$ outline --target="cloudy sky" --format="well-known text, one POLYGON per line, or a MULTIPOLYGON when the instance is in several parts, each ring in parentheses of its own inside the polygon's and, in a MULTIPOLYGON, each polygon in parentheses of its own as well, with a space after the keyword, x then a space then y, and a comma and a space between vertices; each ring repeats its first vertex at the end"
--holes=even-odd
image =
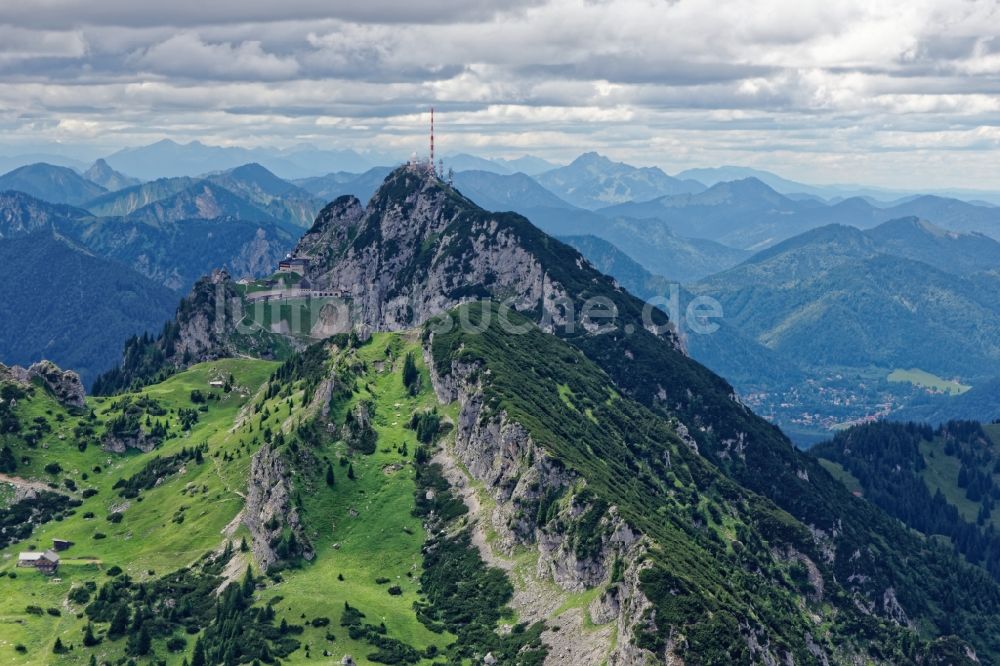
POLYGON ((633 163, 660 165, 671 173, 687 167, 739 164, 769 168, 793 178, 818 182, 862 182, 898 187, 965 186, 1000 190, 1000 8, 998 0, 457 0, 175 0, 153 3, 130 0, 0 0, 0 155, 54 148, 83 157, 166 138, 223 145, 347 147, 402 155, 423 148, 427 107, 438 107, 441 150, 510 157, 529 153, 564 162, 587 149, 633 163))

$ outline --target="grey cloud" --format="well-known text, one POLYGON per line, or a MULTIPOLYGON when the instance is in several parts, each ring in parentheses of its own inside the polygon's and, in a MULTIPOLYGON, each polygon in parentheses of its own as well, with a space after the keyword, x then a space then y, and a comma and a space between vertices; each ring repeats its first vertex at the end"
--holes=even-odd
POLYGON ((538 4, 537 0, 424 0, 420 2, 399 2, 395 0, 284 0, 280 3, 269 0, 172 0, 168 2, 149 2, 133 0, 46 0, 39 2, 6 3, 0 23, 35 28, 71 28, 90 25, 141 27, 158 26, 190 27, 208 25, 336 18, 356 22, 388 24, 411 23, 444 23, 469 20, 483 20, 538 4))
POLYGON ((281 56, 265 51, 259 41, 247 41, 236 44, 228 43, 206 43, 195 33, 185 32, 130 56, 127 60, 143 71, 194 78, 275 80, 294 78, 299 71, 299 64, 293 57, 281 56))
POLYGON ((548 0, 429 0, 425 3, 231 0, 180 0, 160 6, 134 0, 42 0, 17 6, 6 2, 0 21, 0 126, 5 127, 5 144, 50 141, 126 145, 163 138, 286 145, 300 142, 409 151, 423 145, 423 112, 434 103, 451 150, 546 151, 563 158, 585 147, 612 152, 618 147, 652 163, 663 144, 728 162, 767 151, 782 155, 809 152, 840 160, 848 146, 873 153, 897 151, 909 135, 943 151, 995 150, 999 114, 994 99, 1000 92, 1000 19, 964 0, 926 0, 927 5, 896 5, 875 0, 776 0, 766 15, 753 2, 729 0, 548 0))
POLYGON ((536 76, 590 80, 604 80, 617 83, 648 83, 686 86, 720 82, 727 82, 770 75, 778 71, 778 67, 718 62, 696 62, 681 60, 656 60, 644 59, 637 55, 624 55, 609 54, 588 56, 583 62, 557 65, 540 65, 518 68, 518 72, 536 76))

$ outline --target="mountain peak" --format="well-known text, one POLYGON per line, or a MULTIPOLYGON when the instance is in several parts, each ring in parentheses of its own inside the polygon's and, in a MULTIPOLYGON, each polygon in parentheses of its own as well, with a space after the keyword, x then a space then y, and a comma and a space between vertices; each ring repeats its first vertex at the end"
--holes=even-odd
POLYGON ((125 175, 117 171, 110 166, 104 158, 98 158, 91 167, 82 174, 84 178, 106 189, 111 192, 117 191, 140 184, 139 180, 125 175))
POLYGON ((79 205, 106 192, 105 188, 88 180, 70 168, 43 163, 36 163, 20 167, 0 177, 0 190, 15 190, 24 192, 39 199, 53 203, 64 203, 74 205, 79 205))
POLYGON ((590 165, 605 166, 615 164, 611 159, 595 151, 589 151, 582 154, 572 161, 569 166, 592 166, 590 165))
POLYGON ((898 233, 915 232, 928 234, 935 237, 946 237, 957 238, 963 234, 949 231, 917 216, 906 216, 884 222, 873 229, 872 232, 877 233, 898 233))
POLYGON ((725 190, 746 195, 750 194, 761 195, 777 195, 778 193, 772 188, 755 176, 750 176, 744 178, 719 183, 713 186, 709 191, 716 190, 725 190))
MULTIPOLYGON (((373 195, 370 205, 381 208, 396 203, 401 204, 417 195, 426 196, 444 194, 446 189, 451 192, 455 191, 445 184, 435 172, 422 163, 407 163, 396 168, 387 175, 382 184, 373 195)), ((478 208, 473 202, 461 197, 470 206, 478 208)))

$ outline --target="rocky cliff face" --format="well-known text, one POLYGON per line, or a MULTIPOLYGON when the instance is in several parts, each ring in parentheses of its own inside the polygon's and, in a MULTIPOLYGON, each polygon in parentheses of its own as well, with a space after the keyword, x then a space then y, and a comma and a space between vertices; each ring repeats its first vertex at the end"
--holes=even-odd
POLYGON ((159 381, 173 372, 197 363, 229 357, 242 353, 261 358, 272 358, 277 342, 269 332, 242 324, 246 315, 242 300, 227 271, 216 269, 211 275, 200 279, 178 307, 174 320, 167 323, 159 337, 153 340, 146 336, 129 340, 126 346, 122 365, 98 378, 94 385, 94 393, 100 395, 112 394, 130 387, 135 388, 153 381, 159 381))
POLYGON ((252 540, 251 548, 258 563, 265 570, 281 559, 281 554, 277 547, 281 539, 293 534, 301 555, 306 559, 312 559, 314 553, 308 541, 304 536, 301 520, 292 500, 291 472, 281 454, 270 445, 264 445, 252 458, 243 522, 251 532, 252 540))
POLYGON ((47 389, 51 391, 58 401, 65 406, 76 409, 83 409, 85 405, 85 391, 79 376, 76 372, 62 370, 50 361, 44 360, 33 364, 27 368, 16 366, 8 368, 0 364, 0 380, 5 376, 20 383, 29 384, 36 378, 41 380, 47 389))
POLYGON ((537 578, 551 581, 566 591, 579 592, 608 583, 608 590, 587 609, 592 623, 600 625, 615 623, 620 639, 608 655, 607 664, 630 666, 656 662, 656 656, 631 642, 637 628, 652 622, 648 610, 652 607, 640 588, 639 573, 642 569, 643 537, 620 517, 616 507, 599 504, 586 490, 586 480, 566 468, 534 442, 527 430, 503 411, 495 412, 484 404, 479 365, 454 361, 449 372, 441 373, 434 366, 429 351, 424 350, 437 398, 446 403, 457 401, 460 406, 453 451, 472 477, 481 482, 496 504, 489 521, 498 538, 493 546, 510 555, 520 545, 537 550, 537 578), (626 571, 620 580, 611 580, 613 567, 626 571), (590 531, 586 547, 581 546, 584 530, 590 531))
POLYGON ((134 449, 147 453, 155 449, 159 445, 160 440, 150 436, 140 429, 138 434, 126 436, 119 436, 111 434, 105 435, 101 441, 102 448, 107 451, 119 454, 123 454, 129 449, 134 449))
POLYGON ((57 224, 87 216, 86 211, 65 205, 52 204, 18 191, 0 192, 0 238, 11 238, 20 237, 57 224))
POLYGON ((584 295, 576 284, 572 289, 561 277, 567 266, 583 274, 582 284, 599 284, 605 289, 620 292, 620 288, 609 278, 598 273, 573 249, 544 235, 519 215, 485 212, 441 180, 417 167, 409 166, 393 171, 365 209, 354 196, 342 197, 326 207, 296 249, 294 254, 311 258, 309 278, 316 287, 349 295, 357 328, 364 333, 380 330, 401 330, 415 326, 468 300, 485 297, 503 300, 517 310, 553 314, 549 327, 566 323, 564 303, 579 301, 584 295))

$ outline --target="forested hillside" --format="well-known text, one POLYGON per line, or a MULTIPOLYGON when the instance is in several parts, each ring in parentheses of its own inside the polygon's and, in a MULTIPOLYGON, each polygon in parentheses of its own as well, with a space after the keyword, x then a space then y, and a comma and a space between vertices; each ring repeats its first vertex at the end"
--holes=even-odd
POLYGON ((8 281, 0 311, 0 359, 3 363, 27 365, 45 359, 77 371, 87 386, 101 372, 114 365, 120 354, 121 341, 130 336, 158 330, 180 300, 175 293, 124 266, 97 256, 50 231, 43 230, 23 237, 0 242, 0 266, 8 281))

